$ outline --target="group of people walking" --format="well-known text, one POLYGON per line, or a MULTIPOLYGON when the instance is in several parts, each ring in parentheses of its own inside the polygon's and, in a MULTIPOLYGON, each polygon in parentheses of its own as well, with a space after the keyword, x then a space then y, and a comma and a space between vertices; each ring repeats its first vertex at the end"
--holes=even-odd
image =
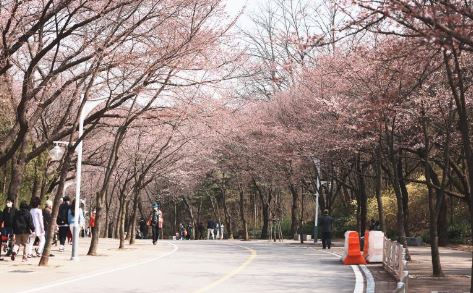
POLYGON ((222 223, 213 221, 212 219, 209 219, 207 223, 207 238, 205 239, 214 239, 212 240, 219 239, 223 239, 224 227, 224 226, 222 223))
MULTIPOLYGON (((25 201, 21 201, 18 209, 16 209, 12 200, 7 199, 5 208, 0 213, 0 247, 6 247, 6 256, 14 260, 19 253, 21 248, 23 248, 22 261, 27 261, 29 258, 42 256, 52 219, 52 209, 53 203, 50 199, 46 201, 43 209, 41 209, 41 201, 39 197, 33 197, 29 204, 25 201), (34 252, 33 247, 37 242, 37 247, 34 252)), ((60 205, 57 220, 57 234, 60 244, 59 251, 64 251, 65 242, 67 237, 72 234, 76 219, 75 214, 75 201, 71 202, 69 197, 65 196, 60 205)), ((80 207, 77 219, 79 226, 83 228, 85 223, 83 208, 80 207)), ((4 260, 1 257, 1 248, 0 251, 0 260, 4 260)), ((56 234, 50 235, 55 238, 56 234)))
MULTIPOLYGON (((37 197, 33 197, 29 206, 25 200, 21 202, 18 209, 15 208, 12 200, 7 200, 6 205, 0 215, 0 232, 2 245, 7 245, 7 256, 10 256, 13 261, 16 257, 19 252, 20 248, 23 248, 23 261, 27 261, 27 259, 36 256, 41 256, 44 248, 46 236, 51 220, 51 213, 52 201, 47 201, 43 211, 40 207, 40 199, 37 197), (38 246, 33 254, 33 246, 36 240, 38 240, 38 246)), ((0 261, 4 259, 0 257, 0 261)))

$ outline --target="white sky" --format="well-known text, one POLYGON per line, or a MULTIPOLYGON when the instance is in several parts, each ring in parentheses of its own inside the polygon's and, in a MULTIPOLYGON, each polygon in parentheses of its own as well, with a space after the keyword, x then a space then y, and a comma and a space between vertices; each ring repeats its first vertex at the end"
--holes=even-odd
POLYGON ((243 14, 239 19, 237 23, 238 26, 243 28, 248 29, 252 24, 247 15, 255 12, 259 6, 268 0, 226 0, 226 10, 231 16, 235 16, 245 7, 243 14))

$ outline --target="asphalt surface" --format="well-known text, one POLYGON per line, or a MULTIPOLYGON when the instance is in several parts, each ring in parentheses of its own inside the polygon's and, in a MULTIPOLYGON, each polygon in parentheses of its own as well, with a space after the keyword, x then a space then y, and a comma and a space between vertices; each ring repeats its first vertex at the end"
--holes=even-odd
MULTIPOLYGON (((353 292, 355 285, 355 276, 350 266, 345 266, 334 256, 313 248, 287 244, 276 244, 264 242, 220 241, 161 241, 155 248, 148 241, 138 244, 147 249, 155 249, 156 253, 144 259, 139 259, 117 266, 67 278, 52 279, 25 292, 72 292, 95 292, 106 293, 131 292, 135 293, 168 292, 326 292, 353 292)), ((138 249, 131 253, 140 253, 138 249)))

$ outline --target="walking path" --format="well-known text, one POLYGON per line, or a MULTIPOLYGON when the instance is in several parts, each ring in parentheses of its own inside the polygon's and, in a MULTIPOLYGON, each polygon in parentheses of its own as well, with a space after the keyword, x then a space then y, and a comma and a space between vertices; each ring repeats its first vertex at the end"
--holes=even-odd
MULTIPOLYGON (((101 292, 155 292, 158 287, 160 292, 219 292, 223 289, 227 292, 288 292, 296 290, 302 292, 369 292, 370 286, 374 287, 377 293, 392 292, 396 285, 395 280, 383 269, 381 264, 368 264, 366 268, 345 266, 341 264, 338 256, 343 252, 342 241, 335 241, 334 247, 329 251, 320 249, 320 244, 314 245, 311 241, 301 244, 295 241, 274 242, 262 241, 162 241, 155 247, 148 241, 138 240, 136 244, 121 250, 117 249, 118 241, 113 239, 100 239, 99 255, 94 257, 86 255, 89 239, 80 239, 80 261, 70 261, 70 245, 64 254, 54 250, 55 257, 50 258, 49 267, 38 267, 38 258, 30 259, 28 263, 22 263, 20 258, 14 262, 8 259, 0 263, 0 280, 9 280, 2 283, 2 292, 66 292, 95 292, 100 288, 101 292), (360 281, 356 278, 362 275, 360 291, 360 281), (369 283, 370 274, 373 282, 369 283)), ((430 247, 409 247, 413 259, 409 264, 409 292, 423 293, 442 292, 456 293, 469 291, 471 272, 471 253, 452 249, 441 248, 441 261, 446 278, 431 278, 430 247)))
POLYGON ((427 246, 423 247, 409 247, 409 251, 411 255, 412 259, 408 264, 409 277, 409 292, 424 293, 438 292, 447 293, 470 292, 472 253, 448 248, 440 248, 440 256, 442 267, 445 277, 439 278, 432 277, 432 268, 430 247, 427 246))
POLYGON ((49 267, 37 267, 38 257, 25 264, 18 260, 14 262, 7 260, 0 263, 0 278, 9 282, 2 282, 2 291, 9 292, 100 292, 104 293, 133 292, 141 293, 150 292, 235 292, 335 292, 353 292, 356 285, 355 275, 351 267, 341 265, 338 258, 313 248, 287 245, 279 245, 266 241, 162 241, 156 246, 151 245, 149 240, 144 241, 138 240, 136 244, 123 250, 117 250, 118 240, 100 239, 100 255, 94 257, 86 256, 87 240, 81 239, 80 262, 70 261, 70 246, 63 255, 56 251, 52 252, 57 255, 51 259, 49 267))

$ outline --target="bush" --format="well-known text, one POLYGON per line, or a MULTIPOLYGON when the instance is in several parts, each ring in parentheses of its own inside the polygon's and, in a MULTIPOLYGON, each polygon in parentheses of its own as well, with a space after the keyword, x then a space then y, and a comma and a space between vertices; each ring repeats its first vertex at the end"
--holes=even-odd
POLYGON ((465 222, 459 222, 461 223, 456 223, 448 228, 448 237, 450 242, 455 243, 468 243, 471 237, 471 227, 469 223, 465 222))

